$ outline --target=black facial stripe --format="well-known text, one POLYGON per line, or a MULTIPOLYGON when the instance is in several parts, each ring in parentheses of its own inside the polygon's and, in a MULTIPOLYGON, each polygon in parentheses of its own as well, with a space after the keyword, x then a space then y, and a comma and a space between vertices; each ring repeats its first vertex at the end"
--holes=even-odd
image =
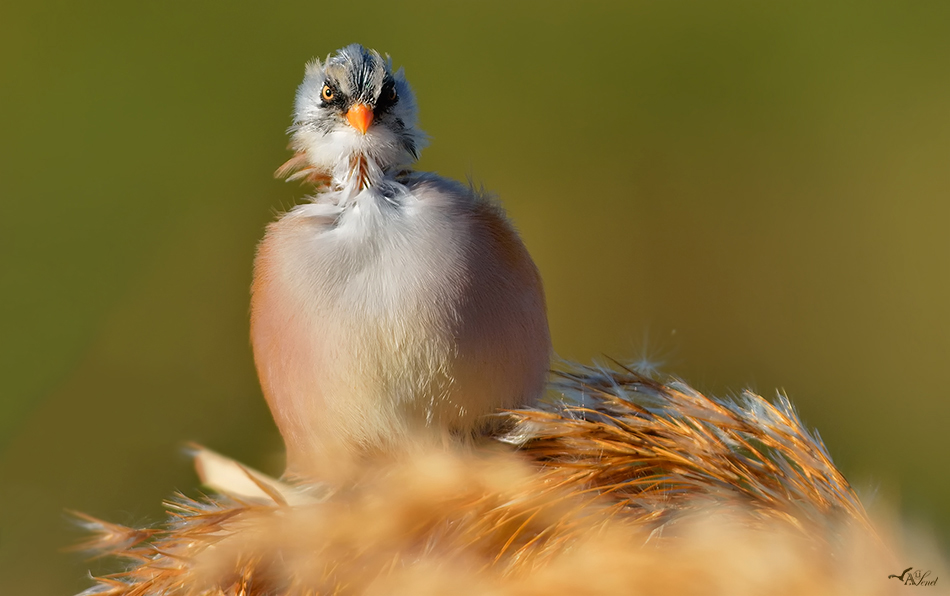
POLYGON ((330 81, 327 81, 323 84, 330 89, 334 97, 329 101, 325 100, 323 96, 323 87, 321 87, 320 98, 323 106, 334 107, 338 109, 342 109, 346 102, 346 98, 342 93, 337 86, 333 85, 330 81))
POLYGON ((415 143, 411 139, 407 138, 403 138, 403 144, 406 149, 414 159, 418 159, 419 155, 417 151, 415 143))
POLYGON ((415 143, 411 136, 404 133, 406 129, 404 123, 401 118, 396 118, 393 123, 392 127, 402 142, 405 148, 412 156, 415 160, 419 157, 415 143))
POLYGON ((391 76, 387 76, 383 82, 379 97, 377 100, 374 111, 375 116, 377 117, 384 113, 389 111, 392 107, 398 103, 399 99, 398 95, 393 97, 395 89, 395 81, 391 76))

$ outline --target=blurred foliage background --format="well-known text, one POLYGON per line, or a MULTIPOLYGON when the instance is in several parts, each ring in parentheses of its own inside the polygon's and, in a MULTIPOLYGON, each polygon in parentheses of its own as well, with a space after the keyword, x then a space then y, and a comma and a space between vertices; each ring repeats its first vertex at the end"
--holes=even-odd
POLYGON ((946 541, 950 535, 950 401, 945 379, 950 361, 950 5, 942 0, 829 2, 823 1, 407 2, 142 3, 39 1, 0 4, 0 350, 0 594, 68 594, 88 586, 86 561, 60 550, 82 536, 62 512, 70 507, 125 524, 159 520, 161 500, 177 489, 194 494, 197 482, 179 446, 193 439, 273 473, 280 470, 280 441, 259 393, 247 338, 248 291, 254 247, 272 216, 303 198, 302 190, 271 178, 284 159, 293 94, 307 60, 355 41, 391 54, 416 88, 423 127, 433 138, 419 167, 482 183, 499 194, 534 255, 546 282, 555 348, 566 359, 649 359, 705 391, 726 395, 750 387, 768 396, 784 389, 868 501, 886 500, 946 541))

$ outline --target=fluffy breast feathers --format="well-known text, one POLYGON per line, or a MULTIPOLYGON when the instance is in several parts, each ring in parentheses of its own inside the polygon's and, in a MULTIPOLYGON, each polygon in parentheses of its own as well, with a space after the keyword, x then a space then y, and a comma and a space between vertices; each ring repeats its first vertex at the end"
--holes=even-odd
POLYGON ((287 444, 289 464, 301 466, 309 454, 383 447, 413 436, 435 432, 471 434, 492 421, 485 416, 499 409, 528 404, 540 395, 548 367, 550 347, 541 279, 522 242, 498 208, 471 189, 433 175, 418 173, 380 194, 379 188, 366 189, 341 207, 328 195, 319 202, 297 207, 269 227, 256 259, 252 303, 252 342, 264 392, 287 444))

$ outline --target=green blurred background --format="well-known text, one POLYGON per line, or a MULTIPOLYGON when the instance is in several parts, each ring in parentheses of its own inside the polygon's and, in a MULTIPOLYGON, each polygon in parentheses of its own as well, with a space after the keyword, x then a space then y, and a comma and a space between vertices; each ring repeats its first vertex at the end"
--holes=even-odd
POLYGON ((272 179, 273 170, 287 158, 285 131, 304 62, 355 40, 391 54, 416 88, 423 127, 433 138, 419 166, 455 177, 471 176, 500 195, 544 274, 556 352, 572 360, 649 358, 704 391, 725 395, 750 387, 770 397, 782 387, 868 501, 888 501, 946 541, 950 536, 950 402, 945 378, 950 362, 950 4, 945 1, 446 2, 150 3, 37 1, 0 4, 0 339, 0 594, 55 595, 82 590, 89 563, 59 550, 83 536, 63 516, 68 507, 126 524, 160 520, 160 501, 178 488, 194 494, 196 480, 179 448, 185 439, 201 442, 272 473, 280 470, 280 442, 259 393, 247 338, 248 287, 255 244, 273 215, 302 199, 302 189, 272 179))

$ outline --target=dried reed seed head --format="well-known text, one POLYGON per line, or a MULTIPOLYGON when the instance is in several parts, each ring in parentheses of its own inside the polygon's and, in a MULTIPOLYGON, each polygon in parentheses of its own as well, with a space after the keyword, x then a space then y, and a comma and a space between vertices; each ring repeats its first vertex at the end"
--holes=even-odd
POLYGON ((736 402, 708 398, 679 381, 663 384, 628 369, 619 370, 574 366, 560 372, 556 387, 563 400, 546 410, 523 410, 512 413, 520 421, 504 440, 518 444, 523 452, 556 477, 622 502, 644 523, 661 524, 707 500, 751 512, 755 518, 780 519, 806 533, 826 526, 830 517, 870 528, 865 510, 847 481, 832 462, 821 440, 805 428, 786 398, 774 405, 748 391, 736 402))
POLYGON ((148 555, 126 573, 103 585, 111 595, 182 596, 220 594, 248 596, 314 594, 458 593, 485 594, 675 594, 715 593, 832 594, 855 588, 862 594, 888 594, 890 589, 877 572, 893 562, 855 527, 840 529, 841 547, 833 551, 774 520, 755 528, 744 522, 742 509, 729 510, 707 503, 700 515, 679 519, 673 533, 657 535, 624 517, 621 510, 550 485, 548 475, 535 473, 513 460, 514 456, 486 461, 441 453, 419 461, 397 463, 394 470, 367 469, 363 481, 310 506, 242 505, 228 500, 178 503, 176 519, 146 547, 148 555))
POLYGON ((267 595, 415 593, 527 594, 716 593, 832 594, 847 591, 869 594, 891 593, 878 572, 894 562, 874 536, 859 500, 832 463, 819 439, 806 431, 787 401, 773 405, 751 394, 734 403, 709 399, 678 382, 662 384, 631 372, 577 367, 563 371, 556 386, 564 401, 542 409, 513 411, 514 429, 499 439, 519 446, 517 453, 423 448, 385 461, 364 461, 331 490, 289 506, 282 497, 243 503, 226 497, 170 502, 171 521, 158 531, 138 532, 89 519, 107 553, 135 561, 125 572, 99 580, 95 593, 116 596, 267 595))

